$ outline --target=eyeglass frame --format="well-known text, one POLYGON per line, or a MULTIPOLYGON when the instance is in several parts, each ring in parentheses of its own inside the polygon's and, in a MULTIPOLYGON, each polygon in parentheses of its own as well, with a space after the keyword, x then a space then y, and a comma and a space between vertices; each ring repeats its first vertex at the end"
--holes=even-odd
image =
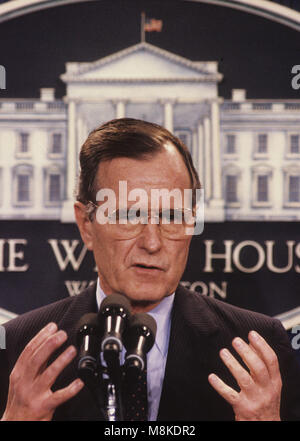
MULTIPOLYGON (((132 225, 145 225, 149 223, 149 218, 153 219, 153 218, 157 220, 161 218, 161 212, 159 213, 153 214, 153 212, 149 212, 147 216, 147 222, 131 222, 127 219, 125 223, 121 223, 115 222, 111 223, 110 221, 107 223, 113 224, 124 225, 128 223, 132 225)), ((168 209, 168 211, 175 210, 181 211, 181 223, 175 223, 175 225, 184 225, 185 228, 195 226, 196 220, 195 216, 191 216, 194 220, 191 224, 187 223, 185 225, 183 220, 186 217, 185 212, 194 212, 194 209, 190 208, 186 208, 182 209, 168 209)), ((88 200, 88 204, 86 204, 86 208, 90 204, 94 208, 90 209, 87 209, 88 215, 91 222, 92 220, 92 216, 95 210, 102 206, 88 200)), ((151 224, 155 224, 159 226, 164 225, 170 224, 174 225, 169 218, 169 222, 151 222, 151 224)), ((121 209, 117 208, 107 217, 112 218, 116 218, 115 214, 121 209)), ((152 211, 150 210, 144 210, 147 211, 152 211)), ((127 212, 131 209, 129 208, 127 212)), ((107 222, 103 223, 106 224, 107 222)))

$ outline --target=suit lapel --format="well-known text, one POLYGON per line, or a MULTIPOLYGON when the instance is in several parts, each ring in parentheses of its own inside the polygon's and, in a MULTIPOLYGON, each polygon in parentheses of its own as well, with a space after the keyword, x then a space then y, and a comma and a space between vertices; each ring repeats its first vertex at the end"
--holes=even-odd
POLYGON ((209 384, 207 378, 218 355, 217 342, 219 331, 214 319, 201 295, 189 291, 180 286, 176 292, 172 314, 170 341, 160 405, 159 409, 158 420, 211 420, 211 415, 215 415, 215 401, 218 397, 209 384))

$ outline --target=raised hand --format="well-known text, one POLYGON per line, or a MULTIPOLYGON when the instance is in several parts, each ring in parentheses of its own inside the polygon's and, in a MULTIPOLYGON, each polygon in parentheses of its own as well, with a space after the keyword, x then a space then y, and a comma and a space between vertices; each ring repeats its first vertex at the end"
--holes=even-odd
POLYGON ((76 379, 65 388, 52 392, 51 387, 62 370, 69 364, 76 354, 76 347, 70 346, 63 352, 48 366, 47 363, 50 357, 67 339, 67 334, 63 331, 57 329, 56 323, 49 323, 28 343, 19 357, 11 373, 9 385, 8 399, 5 411, 2 417, 1 421, 26 420, 36 421, 47 420, 51 420, 54 412, 57 407, 77 394, 84 385, 80 379, 76 379))
POLYGON ((239 392, 230 387, 226 384, 215 374, 210 374, 208 378, 209 382, 214 388, 232 407, 237 421, 269 421, 280 420, 280 403, 282 383, 277 356, 273 350, 261 336, 256 331, 251 331, 248 336, 250 344, 248 344, 238 337, 233 340, 232 345, 249 369, 249 372, 235 359, 228 349, 222 349, 219 356, 235 378, 240 388, 239 392))

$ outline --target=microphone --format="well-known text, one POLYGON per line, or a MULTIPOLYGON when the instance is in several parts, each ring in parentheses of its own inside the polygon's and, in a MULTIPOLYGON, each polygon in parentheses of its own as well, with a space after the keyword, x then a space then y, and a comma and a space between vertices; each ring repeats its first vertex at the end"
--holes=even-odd
POLYGON ((103 356, 108 368, 111 373, 116 371, 120 367, 119 354, 123 348, 123 333, 127 325, 131 312, 131 306, 129 300, 124 295, 118 294, 110 294, 102 301, 98 315, 99 325, 100 323, 101 345, 101 351, 103 352, 103 356))
POLYGON ((97 373, 97 358, 100 350, 99 337, 99 325, 97 315, 96 313, 89 313, 82 316, 77 325, 77 346, 79 347, 78 362, 78 375, 86 384, 90 384, 91 381, 94 380, 97 373))
POLYGON ((123 409, 121 391, 121 377, 120 354, 123 348, 123 334, 128 322, 131 312, 131 306, 129 301, 124 295, 118 294, 109 294, 102 302, 98 314, 98 318, 100 327, 101 343, 101 350, 103 354, 103 358, 106 363, 109 380, 107 386, 107 392, 106 396, 107 404, 106 408, 109 420, 117 416, 120 421, 124 421, 123 413, 123 409))
POLYGON ((146 355, 154 345, 157 328, 156 320, 150 315, 146 313, 138 313, 130 317, 129 325, 124 335, 124 344, 127 350, 125 358, 124 368, 127 375, 131 378, 135 378, 145 369, 146 361, 146 355))

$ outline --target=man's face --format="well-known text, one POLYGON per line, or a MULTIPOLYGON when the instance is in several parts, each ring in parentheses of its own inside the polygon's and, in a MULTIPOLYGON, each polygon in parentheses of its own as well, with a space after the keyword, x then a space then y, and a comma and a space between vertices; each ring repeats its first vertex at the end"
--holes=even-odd
MULTIPOLYGON (((143 226, 138 235, 133 238, 116 238, 109 224, 103 225, 98 223, 96 217, 91 221, 84 219, 82 204, 76 203, 75 210, 78 224, 84 241, 88 249, 93 251, 102 288, 107 295, 114 293, 120 293, 125 295, 130 299, 137 310, 150 310, 164 298, 174 292, 179 282, 185 267, 188 255, 191 236, 187 235, 178 239, 165 238, 161 233, 159 225, 149 222, 143 226), (142 300, 144 304, 137 305, 137 302, 142 300)), ((150 207, 151 195, 151 189, 179 189, 183 193, 184 189, 191 188, 190 176, 181 156, 173 145, 167 144, 163 151, 146 160, 139 160, 128 158, 116 158, 112 160, 100 163, 96 180, 98 189, 109 188, 115 192, 118 208, 119 181, 126 181, 128 194, 132 189, 142 189, 147 193, 150 207)), ((128 209, 134 202, 128 202, 128 209)))

